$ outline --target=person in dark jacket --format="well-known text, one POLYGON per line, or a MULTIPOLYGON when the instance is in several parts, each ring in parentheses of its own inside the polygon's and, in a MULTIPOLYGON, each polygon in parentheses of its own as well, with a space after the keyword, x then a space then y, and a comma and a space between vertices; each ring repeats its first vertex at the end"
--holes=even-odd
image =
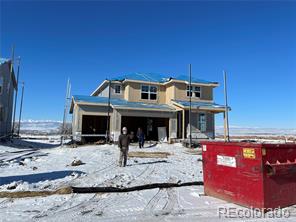
POLYGON ((119 166, 122 167, 122 166, 125 167, 127 162, 127 158, 129 147, 130 142, 130 138, 128 134, 127 133, 127 128, 123 126, 122 133, 119 137, 118 142, 118 146, 120 149, 119 166))
POLYGON ((139 144, 139 148, 144 148, 144 144, 145 136, 143 130, 140 128, 138 128, 137 135, 138 140, 139 144))

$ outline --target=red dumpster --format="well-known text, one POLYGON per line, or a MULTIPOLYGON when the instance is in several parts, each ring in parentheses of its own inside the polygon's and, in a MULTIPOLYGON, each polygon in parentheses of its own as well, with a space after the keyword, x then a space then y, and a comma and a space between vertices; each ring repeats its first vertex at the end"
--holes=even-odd
POLYGON ((263 209, 272 208, 285 207, 296 204, 296 144, 276 144, 225 142, 217 142, 201 141, 202 148, 204 183, 205 194, 219 198, 244 206, 263 209))

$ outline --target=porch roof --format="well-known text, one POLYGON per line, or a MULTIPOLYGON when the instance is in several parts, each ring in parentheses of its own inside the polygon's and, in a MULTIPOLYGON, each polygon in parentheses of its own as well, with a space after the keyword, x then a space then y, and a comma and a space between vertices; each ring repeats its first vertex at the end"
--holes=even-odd
MULTIPOLYGON (((111 98, 110 100, 110 104, 112 108, 132 109, 147 110, 171 111, 175 111, 175 108, 165 104, 157 104, 138 102, 131 102, 123 99, 117 98, 111 98)), ((108 106, 108 97, 89 96, 83 95, 74 95, 72 99, 72 105, 71 103, 70 113, 72 113, 73 109, 74 102, 83 104, 83 103, 87 104, 102 105, 108 106)))
MULTIPOLYGON (((225 110, 225 106, 224 105, 220 105, 215 103, 207 102, 202 102, 192 101, 191 104, 192 109, 197 108, 205 109, 220 110, 225 110)), ((190 102, 188 101, 176 100, 172 100, 173 104, 174 104, 181 107, 186 109, 189 108, 190 104, 190 102)), ((230 110, 230 107, 227 108, 230 110)))

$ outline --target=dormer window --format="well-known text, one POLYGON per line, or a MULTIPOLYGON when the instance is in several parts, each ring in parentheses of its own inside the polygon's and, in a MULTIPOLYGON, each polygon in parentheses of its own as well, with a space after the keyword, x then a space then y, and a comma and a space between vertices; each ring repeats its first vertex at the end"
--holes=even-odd
POLYGON ((157 87, 155 86, 142 85, 141 88, 141 99, 152 100, 156 100, 157 98, 157 87))
POLYGON ((201 87, 197 86, 191 86, 191 91, 190 93, 190 88, 187 84, 187 97, 191 96, 192 97, 200 98, 201 96, 201 87))
POLYGON ((114 90, 115 88, 115 94, 121 94, 121 85, 115 85, 114 90))

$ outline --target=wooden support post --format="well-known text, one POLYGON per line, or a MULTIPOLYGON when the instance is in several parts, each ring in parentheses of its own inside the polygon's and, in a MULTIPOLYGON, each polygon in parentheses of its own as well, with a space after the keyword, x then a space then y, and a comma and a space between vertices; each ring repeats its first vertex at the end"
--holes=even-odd
POLYGON ((182 133, 182 139, 185 139, 185 111, 183 108, 182 113, 182 130, 183 128, 182 133))
POLYGON ((20 65, 20 57, 18 57, 18 63, 17 76, 16 83, 15 96, 14 100, 13 115, 12 130, 12 139, 14 134, 15 128, 15 120, 17 104, 18 88, 19 77, 20 65))
POLYGON ((223 113, 224 127, 224 138, 225 142, 227 139, 226 126, 226 116, 224 111, 223 113))
POLYGON ((24 90, 24 81, 22 84, 22 89, 21 100, 20 107, 19 120, 18 129, 18 133, 17 134, 19 138, 20 130, 21 119, 22 113, 23 104, 24 90))
POLYGON ((225 103, 224 122, 225 126, 224 124, 225 134, 225 141, 229 142, 230 141, 229 134, 229 129, 228 112, 228 104, 227 87, 227 76, 225 71, 223 71, 224 77, 224 87, 225 103))
POLYGON ((107 121, 107 125, 106 140, 108 142, 110 142, 110 108, 111 92, 111 80, 109 80, 108 85, 108 106, 107 121))

